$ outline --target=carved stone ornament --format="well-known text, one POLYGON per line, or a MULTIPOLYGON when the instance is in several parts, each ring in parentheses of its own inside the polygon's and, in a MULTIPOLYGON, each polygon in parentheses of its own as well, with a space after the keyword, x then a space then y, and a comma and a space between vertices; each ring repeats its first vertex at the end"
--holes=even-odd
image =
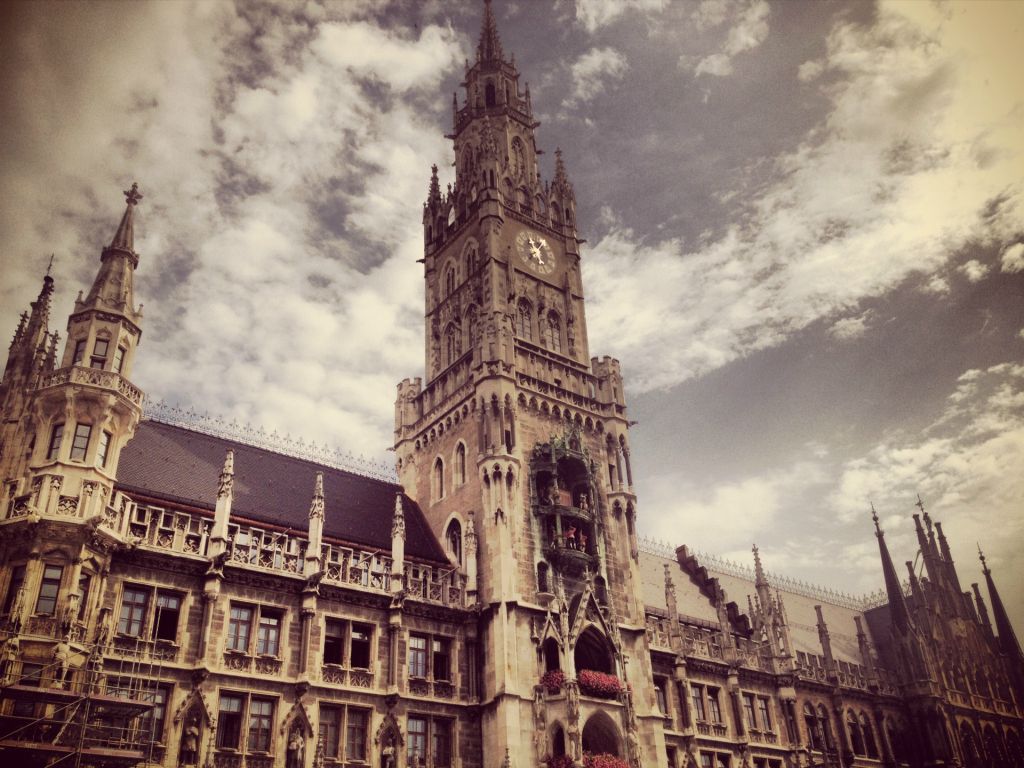
POLYGON ((401 494, 396 494, 395 505, 393 517, 392 532, 391 531, 392 538, 406 538, 406 529, 403 505, 401 494))

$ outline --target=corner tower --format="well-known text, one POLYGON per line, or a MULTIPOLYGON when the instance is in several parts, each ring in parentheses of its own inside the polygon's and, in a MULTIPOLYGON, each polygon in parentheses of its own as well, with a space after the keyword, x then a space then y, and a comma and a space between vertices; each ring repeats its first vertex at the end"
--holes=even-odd
POLYGON ((425 381, 407 379, 398 385, 394 441, 399 477, 407 492, 416 498, 480 608, 478 658, 465 660, 481 669, 479 690, 485 755, 510 755, 511 765, 536 764, 547 755, 613 752, 637 765, 655 764, 665 752, 660 715, 656 713, 639 580, 627 417, 618 360, 589 357, 575 195, 559 152, 551 181, 541 178, 531 98, 512 57, 505 56, 490 2, 486 2, 475 61, 466 68, 463 99, 452 103, 456 182, 443 191, 434 166, 423 211, 425 299, 425 381), (556 686, 539 685, 542 674, 558 669, 566 683, 556 686))

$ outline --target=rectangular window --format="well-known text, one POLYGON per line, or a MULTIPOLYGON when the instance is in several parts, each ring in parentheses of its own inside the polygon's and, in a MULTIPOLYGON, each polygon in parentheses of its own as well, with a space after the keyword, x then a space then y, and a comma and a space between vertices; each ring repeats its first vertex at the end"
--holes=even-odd
POLYGON ((432 723, 432 768, 451 768, 451 721, 435 720, 432 723))
POLYGON ((105 339, 97 339, 94 344, 94 348, 90 363, 91 368, 103 369, 109 349, 109 341, 105 339))
POLYGON ((714 763, 714 757, 711 753, 702 752, 700 756, 701 760, 701 768, 715 768, 714 763))
POLYGON ((63 573, 63 566, 47 564, 45 566, 35 609, 35 613, 41 615, 53 615, 55 611, 63 573))
POLYGON ((52 429, 47 452, 47 460, 55 460, 58 458, 64 430, 64 423, 57 423, 52 429))
POLYGON ((450 681, 449 642, 447 639, 439 639, 435 638, 432 642, 432 661, 433 665, 432 672, 434 680, 443 681, 450 681))
POLYGON ((253 614, 253 609, 249 607, 233 605, 230 607, 227 649, 247 653, 249 648, 249 640, 251 633, 253 614))
POLYGON ((661 679, 655 679, 655 689, 658 708, 661 713, 667 716, 669 713, 667 698, 665 686, 665 681, 661 679))
POLYGON ((727 754, 719 753, 716 755, 717 761, 717 768, 730 768, 731 762, 731 757, 727 754))
POLYGON ((182 600, 180 595, 175 593, 161 591, 157 593, 156 614, 154 624, 153 639, 174 642, 177 638, 177 631, 179 622, 182 600))
POLYGON ((357 669, 369 669, 371 665, 371 641, 372 627, 364 624, 353 624, 351 630, 350 667, 357 669))
POLYGON ((697 721, 707 721, 703 695, 703 686, 691 686, 691 696, 694 712, 694 716, 697 721))
POLYGON ((323 657, 323 663, 341 665, 343 660, 344 622, 332 620, 326 620, 323 657))
POLYGON ((340 746, 340 726, 342 709, 334 706, 321 705, 319 717, 319 739, 323 746, 325 759, 337 760, 340 746))
POLYGON ((6 595, 4 600, 2 614, 6 615, 10 614, 13 605, 19 591, 22 587, 24 583, 26 569, 26 565, 18 565, 13 568, 6 595))
POLYGON ((278 656, 281 622, 281 615, 273 613, 265 613, 261 612, 258 625, 257 642, 257 653, 261 655, 278 656))
POLYGON ((97 459, 97 463, 102 468, 106 468, 110 443, 113 435, 107 431, 102 431, 98 446, 97 459))
POLYGON ((126 352, 126 348, 122 346, 117 346, 114 357, 113 368, 117 373, 122 373, 124 358, 126 352))
POLYGON ((425 718, 418 716, 410 715, 408 718, 407 728, 408 744, 408 761, 411 765, 417 757, 426 760, 426 743, 427 723, 425 718))
POLYGON ((91 424, 78 423, 75 428, 70 457, 71 461, 84 461, 91 435, 91 424))
POLYGON ((123 595, 117 633, 134 637, 140 637, 141 635, 148 604, 150 590, 137 587, 125 587, 123 595))
MULTIPOLYGON (((41 687, 42 665, 23 662, 22 664, 21 677, 16 679, 17 684, 30 687, 41 687)), ((12 716, 23 718, 36 716, 36 703, 30 700, 16 699, 11 712, 12 716)))
POLYGON ((222 694, 220 700, 216 734, 218 748, 227 749, 240 749, 240 741, 242 710, 242 697, 237 695, 222 694))
POLYGON ((711 723, 721 724, 723 722, 719 696, 719 689, 708 687, 707 694, 711 723))
POLYGON ((751 729, 757 729, 757 722, 755 712, 754 696, 745 692, 742 696, 742 704, 747 725, 751 729))
POLYGON ((156 686, 144 692, 142 697, 144 701, 152 703, 153 707, 142 715, 139 719, 139 733, 145 741, 152 738, 156 743, 164 744, 164 734, 166 707, 168 696, 167 688, 156 686))
POLYGON ((409 642, 409 648, 408 673, 410 677, 414 677, 425 678, 427 674, 427 641, 426 637, 414 635, 410 635, 409 642))
POLYGON ((757 699, 758 707, 758 711, 760 716, 762 729, 769 732, 772 728, 772 723, 770 715, 769 699, 762 697, 757 699))
POLYGON ((84 358, 85 349, 87 344, 86 340, 79 340, 75 343, 72 365, 77 365, 81 363, 84 358))
POLYGON ((347 713, 346 740, 346 760, 362 761, 366 759, 366 749, 369 717, 367 712, 363 710, 349 709, 347 713))
POLYGON ((247 752, 269 752, 270 748, 273 707, 273 700, 253 698, 250 704, 247 752))

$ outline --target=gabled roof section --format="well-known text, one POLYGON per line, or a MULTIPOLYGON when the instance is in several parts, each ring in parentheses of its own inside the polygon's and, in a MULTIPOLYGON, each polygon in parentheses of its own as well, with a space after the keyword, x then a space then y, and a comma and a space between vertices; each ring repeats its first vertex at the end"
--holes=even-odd
MULTIPOLYGON (((135 493, 207 510, 214 510, 218 479, 226 449, 234 450, 235 473, 234 477, 232 518, 243 517, 301 531, 307 531, 310 497, 317 472, 322 472, 326 506, 324 536, 389 552, 391 548, 391 527, 396 493, 403 492, 400 485, 379 480, 174 425, 148 420, 140 423, 133 438, 122 451, 118 469, 117 487, 129 494, 135 493)), ((407 536, 405 550, 407 556, 447 563, 447 559, 417 504, 403 493, 407 536)))

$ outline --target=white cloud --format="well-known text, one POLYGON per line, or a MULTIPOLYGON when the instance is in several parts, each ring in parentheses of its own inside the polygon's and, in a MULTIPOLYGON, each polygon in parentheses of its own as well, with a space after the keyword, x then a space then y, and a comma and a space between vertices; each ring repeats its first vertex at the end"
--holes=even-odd
POLYGON ((1003 251, 1001 255, 1001 271, 1009 273, 1015 273, 1024 271, 1024 243, 1019 242, 1010 246, 1003 251))
MULTIPOLYGON (((972 6, 948 19, 928 4, 883 5, 873 26, 840 23, 831 33, 825 63, 831 76, 824 92, 831 101, 831 110, 793 152, 775 158, 775 181, 733 201, 733 206, 745 202, 747 213, 717 239, 692 249, 677 240, 640 239, 627 225, 614 226, 594 244, 585 261, 594 348, 608 348, 621 359, 635 391, 666 387, 778 343, 818 319, 842 316, 866 297, 882 295, 915 274, 924 275, 925 291, 949 292, 945 274, 951 260, 968 244, 997 245, 1016 237, 1024 226, 1024 197, 1020 183, 1024 146, 1014 80, 995 77, 1020 48, 1008 33, 983 41, 971 34, 972 6), (979 163, 975 145, 982 143, 1004 162, 979 163), (975 94, 978 82, 989 82, 991 99, 979 100, 975 94)), ((1010 29, 1024 9, 1015 3, 988 7, 1008 16, 991 25, 1010 29)))
POLYGON ((622 79, 628 68, 628 62, 622 53, 611 47, 596 48, 595 46, 582 54, 571 66, 571 79, 573 83, 573 92, 562 103, 563 109, 573 109, 591 100, 603 92, 609 82, 622 79))
POLYGON ((842 318, 833 323, 829 330, 831 335, 840 340, 850 340, 858 338, 864 335, 868 328, 868 322, 872 314, 869 310, 858 315, 842 318))
POLYGON ((819 60, 810 60, 801 64, 798 69, 798 79, 802 82, 809 82, 814 80, 822 74, 825 66, 823 62, 819 60))
POLYGON ((591 35, 598 30, 611 24, 628 12, 632 15, 637 13, 650 14, 664 9, 668 4, 669 0, 575 0, 576 19, 591 35))
POLYGON ((959 266, 958 270, 967 278, 970 283, 977 283, 990 271, 988 266, 975 259, 972 259, 959 266))
MULTIPOLYGON (((707 56, 699 61, 694 70, 694 75, 707 74, 720 77, 730 75, 733 70, 732 59, 739 54, 757 47, 766 39, 769 31, 768 19, 770 12, 770 8, 766 0, 753 0, 743 10, 735 24, 730 28, 721 51, 707 56)), ((698 28, 703 24, 714 23, 720 12, 721 3, 709 5, 703 2, 695 13, 698 18, 698 28)))

